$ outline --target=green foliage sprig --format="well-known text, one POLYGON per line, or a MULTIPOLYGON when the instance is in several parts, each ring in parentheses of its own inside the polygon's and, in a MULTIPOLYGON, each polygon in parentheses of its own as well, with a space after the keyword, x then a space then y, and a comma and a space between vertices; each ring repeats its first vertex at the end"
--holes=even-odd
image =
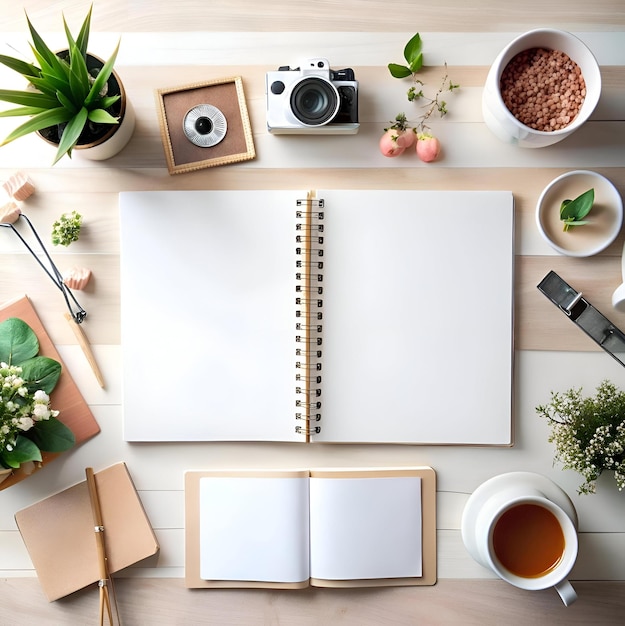
POLYGON ((49 395, 55 387, 61 374, 61 365, 55 359, 39 355, 39 342, 33 330, 24 321, 17 318, 10 318, 0 323, 0 467, 16 469, 26 462, 42 462, 41 451, 52 452, 62 452, 72 447, 75 443, 73 432, 57 419, 59 412, 50 408, 49 395))
POLYGON ((402 79, 411 77, 413 84, 407 91, 407 98, 409 102, 424 101, 424 111, 416 125, 417 132, 423 132, 427 129, 426 122, 435 111, 442 117, 448 113, 447 102, 441 98, 444 92, 452 92, 460 87, 449 79, 447 67, 445 63, 445 73, 436 92, 432 98, 426 97, 423 90, 424 82, 419 79, 417 75, 423 67, 422 39, 417 32, 404 47, 404 58, 407 64, 388 63, 388 70, 394 78, 402 79))
POLYGON ((68 246, 79 239, 82 222, 82 215, 75 210, 70 213, 64 213, 53 223, 52 232, 52 242, 54 246, 59 245, 68 246))
POLYGON ((561 462, 564 469, 573 469, 583 476, 584 481, 578 489, 578 493, 587 494, 596 492, 596 481, 604 471, 612 471, 619 491, 625 489, 625 392, 618 390, 614 384, 607 380, 598 385, 596 396, 584 398, 580 389, 570 389, 562 393, 552 392, 550 403, 535 408, 539 415, 549 420, 551 431, 549 441, 555 444, 556 449, 555 460, 561 462))
POLYGON ((570 227, 584 225, 589 222, 584 219, 592 209, 594 202, 594 188, 591 188, 574 199, 573 200, 567 199, 561 203, 560 212, 560 219, 564 222, 563 231, 568 231, 570 227))
POLYGON ((119 41, 112 55, 94 77, 87 68, 87 51, 92 11, 91 7, 76 38, 73 37, 64 18, 63 23, 67 40, 68 58, 63 58, 51 50, 26 16, 28 26, 32 39, 30 46, 35 58, 35 64, 0 54, 0 63, 21 74, 30 84, 31 88, 24 90, 0 90, 0 100, 20 106, 0 112, 0 117, 29 116, 29 120, 10 133, 0 145, 4 145, 22 136, 58 125, 60 140, 54 163, 66 154, 71 157, 72 150, 78 142, 82 132, 88 124, 117 124, 118 120, 107 111, 120 98, 119 94, 107 95, 107 86, 119 48, 119 41))

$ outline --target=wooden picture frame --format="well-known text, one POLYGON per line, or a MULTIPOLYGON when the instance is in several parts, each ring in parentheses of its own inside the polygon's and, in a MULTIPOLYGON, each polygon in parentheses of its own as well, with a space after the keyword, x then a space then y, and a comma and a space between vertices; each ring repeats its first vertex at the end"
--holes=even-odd
POLYGON ((234 163, 252 159, 256 156, 241 76, 233 76, 178 87, 158 89, 156 93, 161 133, 169 174, 183 173, 205 168, 234 163), (183 126, 185 117, 190 110, 201 105, 211 105, 219 110, 226 119, 227 129, 223 139, 211 147, 204 147, 196 145, 186 137, 183 126))

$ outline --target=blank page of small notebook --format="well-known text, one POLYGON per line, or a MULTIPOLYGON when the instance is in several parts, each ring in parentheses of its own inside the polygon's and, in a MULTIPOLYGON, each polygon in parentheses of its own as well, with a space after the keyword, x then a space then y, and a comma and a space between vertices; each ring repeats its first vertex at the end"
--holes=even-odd
POLYGON ((421 479, 417 477, 337 478, 312 478, 310 480, 310 516, 311 578, 337 580, 350 580, 418 577, 422 575, 422 530, 421 479))
POLYGON ((308 478, 242 477, 204 477, 200 479, 200 577, 205 580, 278 582, 292 583, 306 581, 309 577, 309 497, 308 478))

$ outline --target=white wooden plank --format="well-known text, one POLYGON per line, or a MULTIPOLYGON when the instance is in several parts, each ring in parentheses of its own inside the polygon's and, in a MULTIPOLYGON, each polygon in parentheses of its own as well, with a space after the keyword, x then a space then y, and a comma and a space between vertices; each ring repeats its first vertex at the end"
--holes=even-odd
MULTIPOLYGON (((385 65, 391 61, 403 63, 403 47, 416 31, 394 32, 224 32, 180 32, 163 37, 162 33, 156 32, 145 33, 121 31, 117 33, 92 32, 91 38, 93 53, 109 56, 120 37, 122 42, 117 65, 187 65, 271 64, 276 66, 297 64, 298 60, 322 56, 328 58, 332 65, 385 65)), ((490 65, 499 52, 511 41, 526 30, 504 32, 421 32, 424 48, 425 63, 429 65, 490 65)), ((601 65, 625 65, 625 51, 623 47, 623 32, 588 32, 576 30, 571 31, 591 49, 601 65)), ((2 33, 2 41, 27 52, 26 39, 23 33, 2 33)), ((48 45, 61 47, 65 41, 62 32, 50 32, 45 34, 48 45)))

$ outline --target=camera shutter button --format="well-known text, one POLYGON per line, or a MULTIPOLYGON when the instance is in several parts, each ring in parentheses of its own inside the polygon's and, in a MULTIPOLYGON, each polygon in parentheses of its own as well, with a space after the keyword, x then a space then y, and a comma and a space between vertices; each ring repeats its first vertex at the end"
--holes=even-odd
POLYGON ((271 85, 271 91, 273 94, 278 95, 283 93, 285 89, 285 84, 281 81, 274 81, 271 85))

